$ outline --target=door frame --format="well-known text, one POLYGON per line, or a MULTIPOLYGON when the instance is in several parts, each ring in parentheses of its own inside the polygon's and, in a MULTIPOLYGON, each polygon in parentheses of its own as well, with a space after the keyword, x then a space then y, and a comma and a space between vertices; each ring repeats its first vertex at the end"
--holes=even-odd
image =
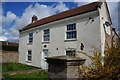
POLYGON ((42 49, 42 57, 41 62, 42 60, 41 65, 42 69, 47 69, 49 68, 45 65, 48 65, 46 61, 45 63, 45 57, 44 50, 48 51, 47 52, 47 58, 48 56, 49 50, 47 49, 42 49))

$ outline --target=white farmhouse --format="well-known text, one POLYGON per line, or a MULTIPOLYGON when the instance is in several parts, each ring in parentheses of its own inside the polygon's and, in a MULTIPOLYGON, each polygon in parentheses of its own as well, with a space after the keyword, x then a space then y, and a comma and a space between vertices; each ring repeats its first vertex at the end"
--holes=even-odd
MULTIPOLYGON (((69 56, 75 56, 71 51, 69 48, 70 48, 74 51, 81 51, 91 54, 90 50, 91 51, 95 51, 94 50, 93 46, 101 51, 101 55, 104 56, 104 52, 106 41, 110 46, 111 41, 112 29, 111 25, 112 25, 108 9, 107 4, 106 2, 94 2, 83 6, 82 6, 56 14, 39 20, 37 20, 37 16, 34 15, 32 18, 32 23, 19 30, 20 34, 19 51, 19 62, 21 63, 30 65, 43 68, 43 69, 47 68, 47 65, 45 57, 66 55, 69 56)), ((84 58, 86 58, 86 57, 80 54, 77 54, 80 56, 84 58)), ((89 59, 87 59, 86 61, 87 65, 89 63, 89 59)))

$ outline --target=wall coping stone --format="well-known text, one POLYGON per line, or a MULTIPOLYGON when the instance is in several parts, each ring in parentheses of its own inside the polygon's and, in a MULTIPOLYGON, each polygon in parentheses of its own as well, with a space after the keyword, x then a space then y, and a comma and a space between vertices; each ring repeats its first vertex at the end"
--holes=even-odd
POLYGON ((52 57, 46 57, 47 61, 47 63, 55 64, 56 62, 56 64, 61 63, 67 63, 65 62, 70 63, 74 64, 75 63, 80 64, 84 63, 86 59, 81 58, 72 56, 54 56, 52 57))

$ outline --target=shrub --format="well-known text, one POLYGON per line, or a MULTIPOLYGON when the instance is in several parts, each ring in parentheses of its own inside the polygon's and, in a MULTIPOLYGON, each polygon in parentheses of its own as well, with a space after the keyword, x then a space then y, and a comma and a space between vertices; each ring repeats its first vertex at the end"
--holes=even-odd
MULTIPOLYGON (((103 80, 118 80, 120 77, 120 61, 119 63, 120 59, 120 46, 117 46, 117 47, 112 44, 112 45, 110 48, 108 45, 105 51, 105 56, 103 57, 99 54, 101 54, 99 50, 96 50, 96 52, 93 52, 93 56, 91 56, 86 53, 79 51, 75 52, 78 53, 80 53, 85 55, 89 57, 91 60, 92 61, 90 65, 88 66, 85 65, 85 63, 82 67, 82 69, 79 69, 82 71, 83 79, 87 79, 92 80, 92 79, 103 80)), ((113 44, 113 40, 112 38, 112 42, 113 44)))

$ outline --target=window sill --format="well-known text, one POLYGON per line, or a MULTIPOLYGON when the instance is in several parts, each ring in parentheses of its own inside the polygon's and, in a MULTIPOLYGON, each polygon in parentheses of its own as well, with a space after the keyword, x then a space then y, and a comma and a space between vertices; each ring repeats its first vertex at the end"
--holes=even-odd
POLYGON ((31 63, 31 61, 26 61, 27 63, 31 63))
POLYGON ((65 42, 76 41, 78 40, 76 39, 68 39, 63 42, 65 42))
POLYGON ((27 43, 27 45, 32 45, 33 42, 29 42, 31 43, 27 43))
POLYGON ((51 43, 49 42, 42 42, 42 44, 47 43, 51 43))

